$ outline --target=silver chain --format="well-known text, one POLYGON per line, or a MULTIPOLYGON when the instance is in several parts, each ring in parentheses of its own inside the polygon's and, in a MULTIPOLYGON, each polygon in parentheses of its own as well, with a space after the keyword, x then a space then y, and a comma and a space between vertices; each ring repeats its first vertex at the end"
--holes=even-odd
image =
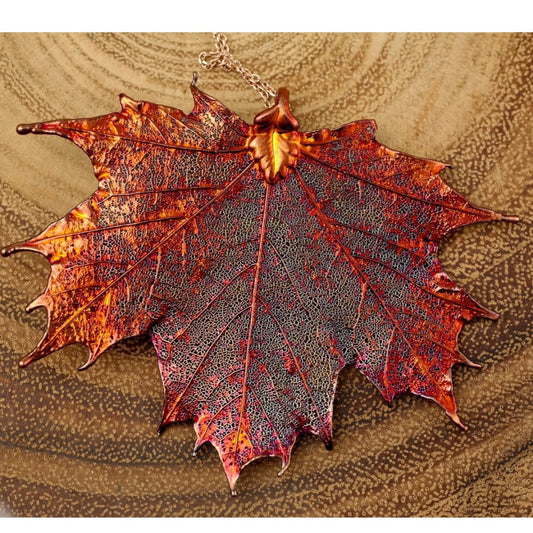
POLYGON ((221 33, 212 33, 215 40, 216 50, 209 52, 201 52, 199 55, 199 62, 206 70, 210 70, 217 66, 221 67, 227 71, 235 71, 241 74, 244 80, 254 88, 259 93, 267 107, 273 106, 275 100, 276 92, 272 85, 260 78, 257 74, 253 73, 247 68, 242 66, 241 62, 233 58, 228 45, 226 36, 221 33))

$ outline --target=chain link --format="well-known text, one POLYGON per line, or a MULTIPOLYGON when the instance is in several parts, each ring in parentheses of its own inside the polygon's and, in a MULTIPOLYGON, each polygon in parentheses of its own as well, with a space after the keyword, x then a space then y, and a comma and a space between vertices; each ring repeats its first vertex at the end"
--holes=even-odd
POLYGON ((212 33, 215 40, 216 50, 211 52, 201 52, 199 55, 199 63, 207 70, 211 70, 218 65, 227 71, 235 71, 241 74, 244 80, 256 90, 262 98, 266 107, 272 106, 275 100, 276 92, 274 87, 244 66, 237 60, 233 58, 228 45, 226 36, 221 33, 212 33))

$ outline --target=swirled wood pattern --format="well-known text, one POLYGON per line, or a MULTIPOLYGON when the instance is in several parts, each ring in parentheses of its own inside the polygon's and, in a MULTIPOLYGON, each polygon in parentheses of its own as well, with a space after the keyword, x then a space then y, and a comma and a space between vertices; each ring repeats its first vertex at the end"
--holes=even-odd
MULTIPOLYGON (((412 397, 401 397, 388 409, 373 386, 353 369, 343 370, 335 403, 333 451, 326 451, 318 439, 305 437, 296 445, 290 469, 278 478, 279 460, 259 460, 242 471, 237 498, 231 498, 215 450, 207 445, 192 458, 193 430, 190 424, 173 426, 157 438, 162 392, 154 351, 144 339, 130 339, 111 349, 87 372, 74 371, 87 358, 83 346, 71 346, 21 371, 17 359, 38 342, 47 320, 42 310, 26 315, 22 309, 44 289, 49 269, 44 258, 26 253, 1 261, 0 368, 0 512, 5 515, 342 516, 464 516, 533 515, 533 418, 532 307, 533 129, 533 36, 529 34, 228 34, 230 48, 241 61, 276 86, 290 87, 293 107, 304 130, 336 126, 360 118, 375 118, 380 126, 377 139, 395 149, 451 163, 455 167, 443 174, 448 183, 476 204, 520 216, 521 224, 498 223, 465 228, 444 240, 440 255, 447 272, 478 301, 502 314, 498 322, 478 321, 466 326, 460 341, 465 355, 485 365, 481 372, 462 367, 454 371, 455 391, 462 419, 471 428, 465 433, 455 427, 435 403, 412 397)), ((0 243, 6 244, 34 235, 90 194, 95 186, 90 163, 79 149, 55 138, 17 137, 14 127, 19 123, 60 117, 93 116, 118 108, 118 93, 190 110, 192 103, 188 87, 200 51, 214 48, 210 34, 3 34, 0 41, 2 127, 0 149, 0 243)), ((261 100, 234 72, 200 72, 199 85, 250 122, 263 105, 261 100)))

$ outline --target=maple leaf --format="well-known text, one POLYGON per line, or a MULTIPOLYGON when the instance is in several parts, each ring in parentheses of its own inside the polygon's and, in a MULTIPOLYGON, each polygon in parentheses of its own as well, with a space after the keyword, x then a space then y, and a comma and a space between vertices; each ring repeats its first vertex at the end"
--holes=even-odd
POLYGON ((49 316, 47 332, 36 348, 20 362, 22 367, 71 343, 82 343, 90 349, 86 369, 111 345, 127 337, 149 332, 157 353, 165 394, 161 430, 170 423, 192 419, 198 438, 194 449, 209 441, 219 452, 232 492, 242 467, 261 456, 279 456, 286 470, 294 442, 301 433, 317 434, 331 448, 333 399, 339 370, 352 363, 375 384, 387 402, 406 391, 435 400, 461 427, 452 390, 451 369, 458 362, 477 367, 459 352, 457 339, 464 322, 476 317, 498 317, 474 301, 445 274, 437 257, 437 242, 444 234, 463 225, 490 220, 517 220, 473 205, 448 187, 438 175, 447 165, 393 151, 375 140, 376 122, 369 120, 357 121, 336 129, 302 133, 289 107, 287 90, 281 88, 275 105, 258 115, 252 126, 192 84, 194 107, 190 115, 169 107, 133 100, 121 94, 122 111, 94 118, 19 125, 18 133, 49 133, 68 138, 85 151, 94 167, 99 186, 92 196, 34 238, 3 250, 3 256, 23 249, 44 254, 52 265, 48 287, 27 309, 44 306, 49 316))

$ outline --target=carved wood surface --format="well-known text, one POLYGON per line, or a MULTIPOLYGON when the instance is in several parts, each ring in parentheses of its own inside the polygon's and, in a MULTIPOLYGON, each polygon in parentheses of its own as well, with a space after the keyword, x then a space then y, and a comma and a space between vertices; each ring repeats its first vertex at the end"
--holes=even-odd
MULTIPOLYGON (((237 497, 231 498, 215 449, 205 445, 193 459, 194 434, 191 423, 172 426, 159 438, 156 433, 161 413, 162 389, 154 351, 146 339, 130 339, 112 348, 87 372, 75 371, 86 359, 86 348, 73 345, 22 370, 17 361, 39 341, 47 321, 43 309, 26 315, 23 308, 45 289, 48 263, 36 254, 22 254, 0 261, 0 511, 1 515, 140 516, 533 516, 533 413, 532 312, 533 88, 533 35, 521 34, 227 34, 230 46, 237 59, 274 85, 290 88, 292 108, 303 130, 334 127, 356 119, 375 118, 379 126, 377 139, 391 148, 453 164, 442 176, 452 187, 478 205, 521 217, 520 224, 496 223, 466 227, 443 240, 440 257, 448 273, 478 301, 502 315, 498 322, 479 320, 465 327, 460 342, 466 356, 484 365, 481 371, 458 366, 454 371, 455 392, 461 417, 470 430, 462 432, 435 403, 416 397, 400 396, 389 409, 373 386, 352 368, 342 371, 334 409, 334 449, 328 452, 318 438, 305 437, 296 444, 290 468, 278 478, 279 460, 261 459, 242 471, 237 497)), ((237 74, 218 70, 203 72, 197 61, 198 52, 214 48, 211 34, 5 34, 0 37, 0 103, 2 110, 0 134, 0 245, 32 237, 88 196, 96 186, 89 160, 76 146, 54 137, 18 137, 16 124, 62 117, 96 116, 119 108, 118 93, 188 110, 193 106, 188 87, 194 70, 199 70, 199 86, 250 122, 264 104, 237 74)))

